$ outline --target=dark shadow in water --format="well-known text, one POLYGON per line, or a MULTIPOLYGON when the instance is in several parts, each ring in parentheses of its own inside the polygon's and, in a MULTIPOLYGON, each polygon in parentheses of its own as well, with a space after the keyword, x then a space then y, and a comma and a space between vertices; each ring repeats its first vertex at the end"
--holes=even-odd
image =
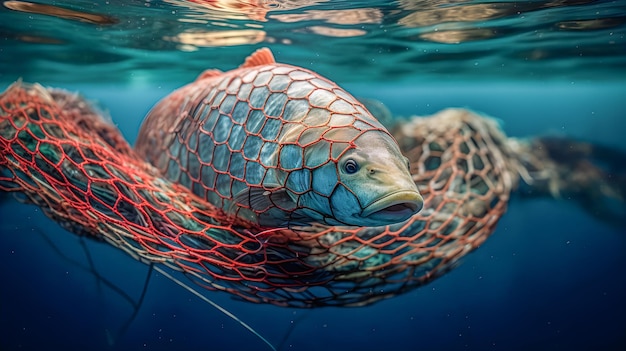
MULTIPOLYGON (((41 236, 54 253, 58 255, 63 261, 92 275, 96 278, 97 290, 100 297, 103 298, 103 285, 117 294, 132 306, 133 312, 123 323, 115 333, 111 333, 108 328, 105 329, 107 344, 111 347, 115 346, 116 342, 125 336, 127 331, 139 313, 149 286, 151 276, 153 271, 157 271, 173 282, 182 287, 217 309, 238 323, 243 327, 251 332, 264 342, 273 350, 278 350, 269 341, 244 322, 221 306, 215 303, 190 286, 177 279, 162 269, 154 266, 154 263, 147 263, 149 267, 139 298, 136 300, 127 293, 121 288, 100 274, 96 267, 86 242, 86 238, 79 235, 79 242, 85 255, 88 265, 86 266, 80 262, 69 257, 39 228, 33 226, 33 230, 41 236)), ((282 338, 281 345, 285 342, 295 327, 295 322, 302 320, 304 315, 294 322, 294 326, 288 330, 287 334, 282 338)), ((5 196, 0 196, 1 200, 5 196)))
POLYGON ((123 290, 98 272, 93 261, 92 257, 84 237, 79 237, 79 242, 82 248, 88 263, 88 266, 83 265, 82 263, 68 257, 41 229, 34 227, 33 230, 40 235, 51 249, 64 261, 72 266, 87 272, 96 278, 97 290, 100 297, 103 297, 102 285, 108 288, 130 304, 133 310, 132 314, 128 317, 115 333, 111 333, 109 329, 105 329, 106 333, 107 342, 109 346, 114 346, 117 340, 125 336, 128 329, 135 319, 143 303, 150 281, 154 267, 150 263, 141 293, 138 299, 136 300, 123 290))
POLYGON ((292 321, 291 326, 287 331, 281 340, 277 345, 276 349, 278 350, 282 350, 284 345, 288 340, 293 332, 301 322, 308 318, 310 314, 310 310, 304 310, 299 316, 292 321))

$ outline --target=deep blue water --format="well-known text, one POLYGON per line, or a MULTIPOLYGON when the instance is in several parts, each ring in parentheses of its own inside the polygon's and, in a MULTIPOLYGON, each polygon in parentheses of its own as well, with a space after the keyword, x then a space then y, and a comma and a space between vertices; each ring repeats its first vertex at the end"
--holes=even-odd
MULTIPOLYGON (((622 273, 626 261, 624 232, 594 221, 576 207, 550 201, 514 202, 511 210, 502 220, 496 233, 478 250, 466 257, 462 265, 442 278, 418 290, 368 307, 343 309, 297 310, 232 301, 226 294, 208 293, 209 297, 234 312, 276 345, 290 332, 281 350, 355 349, 368 350, 487 350, 621 350, 625 343, 626 281, 622 273)), ((65 254, 86 264, 76 238, 60 229, 31 207, 4 204, 1 209, 3 218, 11 214, 13 225, 3 222, 1 275, 3 280, 1 321, 3 350, 79 349, 108 350, 106 331, 120 328, 133 311, 128 304, 105 287, 101 294, 93 276, 62 260, 40 236, 42 231, 64 249, 65 254)), ((230 350, 263 349, 264 345, 238 325, 163 277, 157 275, 152 278, 147 296, 134 322, 112 349, 186 350, 230 350)), ((129 293, 138 296, 147 268, 112 248, 90 242, 89 248, 100 273, 118 284, 129 293)))
MULTIPOLYGON (((225 293, 205 292, 207 296, 230 310, 283 350, 391 349, 396 350, 621 350, 626 344, 626 275, 626 230, 595 220, 578 205, 568 200, 524 200, 514 197, 495 234, 480 248, 466 257, 461 266, 425 287, 367 307, 355 308, 290 309, 235 301, 225 293)), ((153 273, 148 292, 135 320, 122 336, 117 333, 133 312, 131 305, 106 286, 98 285, 94 275, 68 262, 69 257, 85 267, 88 263, 78 238, 58 227, 33 206, 22 205, 8 199, 1 204, 0 275, 3 282, 0 299, 0 350, 78 349, 217 350, 264 349, 264 344, 243 328, 161 275, 153 273), (60 248, 64 256, 56 254, 44 236, 60 248)), ((520 137, 546 133, 564 133, 601 142, 624 150, 624 88, 616 85, 546 85, 539 83, 523 85, 443 86, 411 89, 394 86, 374 88, 361 84, 347 86, 355 95, 380 98, 400 114, 433 112, 445 106, 465 106, 499 117, 507 134, 520 137)), ((74 86, 107 108, 126 136, 132 140, 143 115, 167 89, 124 89, 91 85, 74 86)), ((147 267, 106 244, 85 241, 98 272, 137 300, 147 273, 147 267)))
MULTIPOLYGON (((129 141, 133 142, 143 117, 159 99, 197 76, 203 69, 216 67, 223 70, 234 68, 259 46, 270 46, 278 61, 310 68, 335 81, 355 96, 382 100, 396 116, 429 115, 447 107, 465 107, 497 118, 508 136, 565 135, 626 151, 626 1, 342 1, 336 0, 191 2, 179 0, 113 0, 41 1, 60 8, 36 7, 17 1, 4 1, 0 7, 0 91, 17 79, 79 91, 107 111, 129 141)), ((567 198, 526 200, 514 196, 492 237, 451 272, 420 289, 366 307, 350 308, 293 309, 236 301, 229 294, 206 291, 205 295, 237 315, 281 350, 618 350, 626 350, 626 228, 598 221, 584 205, 567 198)), ((267 346, 241 326, 160 274, 153 273, 143 303, 125 333, 119 333, 134 312, 130 303, 95 276, 100 275, 137 301, 149 268, 108 245, 77 238, 44 216, 40 210, 0 194, 0 350, 267 350, 267 346), (96 269, 90 273, 86 248, 96 269)))

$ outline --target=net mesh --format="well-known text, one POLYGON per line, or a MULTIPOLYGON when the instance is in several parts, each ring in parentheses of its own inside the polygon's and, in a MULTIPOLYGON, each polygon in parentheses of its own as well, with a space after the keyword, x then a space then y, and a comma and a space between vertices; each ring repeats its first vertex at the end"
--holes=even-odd
POLYGON ((301 307, 363 305, 413 289, 445 273, 463 256, 478 246, 492 233, 498 220, 505 211, 510 192, 516 179, 507 160, 505 139, 494 122, 462 110, 448 110, 430 118, 416 118, 392 131, 403 152, 410 160, 413 178, 425 198, 424 210, 404 223, 383 227, 338 227, 318 225, 299 230, 261 228, 251 222, 229 217, 220 209, 194 194, 180 184, 164 179, 157 169, 143 161, 123 139, 118 131, 78 96, 18 82, 9 87, 0 97, 0 189, 18 193, 22 199, 41 207, 46 214, 72 232, 106 242, 145 262, 159 263, 183 272, 203 287, 229 292, 252 302, 301 307))

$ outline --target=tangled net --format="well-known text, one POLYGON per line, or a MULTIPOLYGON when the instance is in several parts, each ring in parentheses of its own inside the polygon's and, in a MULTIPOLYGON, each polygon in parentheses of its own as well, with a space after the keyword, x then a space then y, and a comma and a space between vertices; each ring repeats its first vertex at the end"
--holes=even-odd
POLYGON ((364 305, 413 289, 447 272, 460 258, 480 245, 493 231, 506 206, 517 177, 504 136, 494 122, 462 110, 447 110, 435 117, 414 119, 392 132, 411 163, 411 172, 425 200, 424 209, 405 223, 384 227, 342 227, 316 226, 301 230, 260 228, 242 220, 228 220, 222 211, 196 196, 183 186, 164 179, 156 169, 139 158, 114 126, 105 120, 88 104, 78 96, 17 81, 0 96, 0 190, 20 193, 23 200, 41 207, 47 215, 72 232, 109 243, 143 262, 162 264, 185 273, 201 286, 228 292, 251 302, 301 307, 364 305))

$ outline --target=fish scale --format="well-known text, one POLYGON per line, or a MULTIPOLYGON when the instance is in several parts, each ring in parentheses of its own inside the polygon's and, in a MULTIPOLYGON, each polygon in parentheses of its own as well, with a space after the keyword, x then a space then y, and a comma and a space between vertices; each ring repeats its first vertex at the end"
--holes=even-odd
MULTIPOLYGON (((337 192, 349 194, 350 190, 342 186, 337 165, 339 158, 348 150, 354 148, 354 140, 370 130, 386 134, 386 138, 394 140, 387 130, 371 115, 361 103, 334 83, 306 69, 274 62, 270 52, 270 59, 265 59, 260 49, 240 68, 224 73, 214 70, 207 71, 194 82, 176 91, 157 104, 144 121, 137 140, 137 151, 160 170, 165 177, 188 188, 197 195, 231 214, 268 226, 282 226, 315 222, 330 224, 350 224, 337 219, 333 212, 333 194, 337 192)), ((351 200, 356 208, 364 208, 354 193, 351 200)))

